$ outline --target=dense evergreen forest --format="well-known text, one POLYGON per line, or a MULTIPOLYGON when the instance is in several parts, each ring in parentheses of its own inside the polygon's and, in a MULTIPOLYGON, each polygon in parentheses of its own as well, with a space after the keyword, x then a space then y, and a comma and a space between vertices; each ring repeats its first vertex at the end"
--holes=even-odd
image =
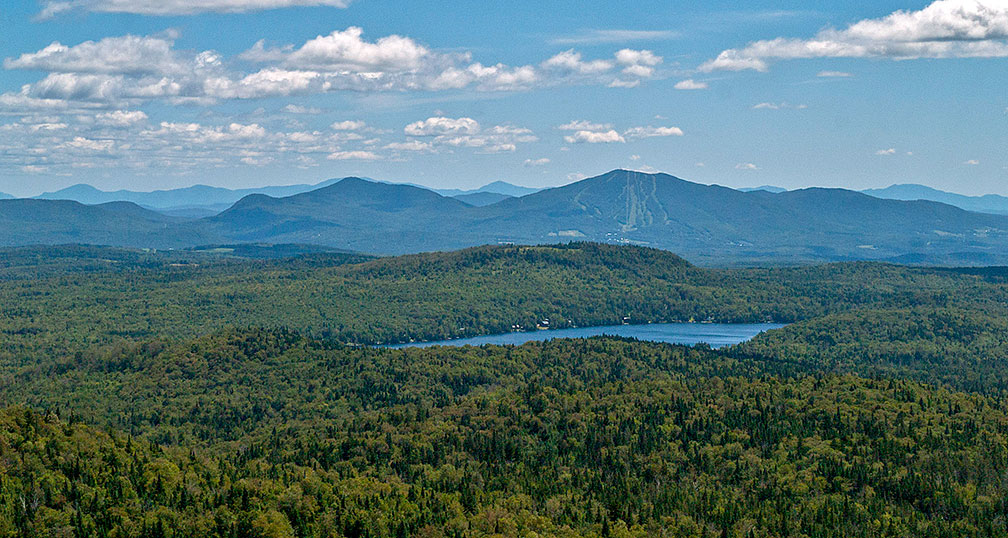
POLYGON ((914 268, 868 263, 757 269, 700 269, 665 251, 584 243, 549 247, 482 247, 463 251, 374 259, 343 253, 309 253, 293 258, 242 256, 227 250, 162 253, 79 247, 13 249, 0 254, 0 445, 0 536, 440 537, 631 536, 1008 536, 1008 272, 997 269, 914 268), (544 318, 556 327, 629 321, 778 321, 792 324, 728 349, 675 346, 612 338, 549 341, 518 346, 380 349, 360 345, 534 328, 544 318))
POLYGON ((124 340, 197 337, 225 327, 248 326, 291 329, 322 339, 365 344, 444 339, 470 335, 534 329, 541 320, 549 319, 552 327, 581 326, 675 321, 792 322, 859 308, 966 307, 1002 312, 1008 308, 1008 283, 1001 274, 864 263, 835 264, 811 267, 720 270, 695 267, 671 253, 646 248, 579 243, 540 247, 481 247, 457 252, 425 254, 379 259, 362 263, 351 254, 321 254, 281 260, 245 260, 179 252, 158 254, 102 249, 72 249, 53 262, 44 256, 45 249, 9 251, 12 260, 0 267, 0 329, 14 345, 82 346, 124 340))

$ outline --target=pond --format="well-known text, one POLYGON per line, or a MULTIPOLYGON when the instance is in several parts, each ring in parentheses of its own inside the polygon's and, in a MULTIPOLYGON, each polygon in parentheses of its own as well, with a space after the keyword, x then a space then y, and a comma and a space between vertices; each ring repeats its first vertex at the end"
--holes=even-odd
POLYGON ((430 342, 420 342, 383 346, 390 348, 480 345, 486 344, 501 345, 518 345, 531 341, 540 341, 557 338, 585 338, 603 335, 635 338, 640 340, 687 345, 706 343, 715 348, 736 344, 746 341, 765 331, 782 327, 782 324, 765 323, 753 324, 687 323, 662 323, 658 324, 602 326, 499 334, 430 342))

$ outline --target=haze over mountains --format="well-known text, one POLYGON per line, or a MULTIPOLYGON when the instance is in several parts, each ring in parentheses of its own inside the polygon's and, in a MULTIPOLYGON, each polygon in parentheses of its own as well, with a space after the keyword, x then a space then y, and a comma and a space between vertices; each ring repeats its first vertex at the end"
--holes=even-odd
POLYGON ((84 243, 161 248, 182 248, 210 244, 257 243, 304 243, 377 254, 395 254, 500 243, 540 244, 579 240, 647 245, 676 252, 696 261, 714 263, 753 263, 873 259, 925 263, 1008 263, 1008 216, 977 213, 935 202, 887 200, 848 190, 815 188, 775 193, 760 189, 749 192, 694 183, 668 175, 616 170, 610 173, 519 197, 508 197, 488 205, 476 205, 420 187, 354 178, 326 181, 320 188, 280 198, 257 193, 244 197, 220 214, 202 219, 173 218, 126 202, 90 206, 68 201, 8 200, 0 202, 0 245, 84 243))
POLYGON ((931 200, 955 206, 971 211, 1008 215, 1008 197, 992 194, 980 196, 967 196, 939 190, 924 185, 914 184, 900 184, 881 189, 872 189, 861 191, 867 194, 881 198, 901 200, 931 200))
MULTIPOLYGON (((44 193, 33 198, 53 200, 71 200, 91 205, 120 201, 128 201, 168 215, 195 218, 215 215, 227 209, 242 198, 254 194, 264 194, 272 197, 281 198, 315 190, 331 185, 341 180, 337 178, 317 183, 253 188, 235 189, 197 185, 184 188, 146 192, 124 190, 103 191, 87 184, 79 184, 53 192, 44 193)), ((1008 215, 1008 197, 992 194, 980 196, 968 196, 949 192, 918 184, 898 184, 883 188, 859 191, 878 198, 907 201, 924 200, 940 202, 970 211, 1008 215)), ((476 189, 438 189, 416 184, 381 181, 395 185, 407 185, 426 189, 447 197, 452 197, 474 206, 484 206, 494 204, 508 198, 525 196, 543 190, 515 185, 502 181, 496 181, 476 189)), ((744 192, 764 191, 774 193, 787 192, 785 188, 769 185, 754 187, 743 187, 735 189, 744 192)), ((0 192, 0 200, 16 198, 11 195, 0 192)))
POLYGON ((326 186, 330 182, 324 182, 316 185, 302 185, 282 186, 242 189, 231 189, 201 185, 169 190, 160 190, 149 192, 139 192, 126 190, 110 191, 103 191, 86 184, 78 184, 58 191, 44 193, 36 197, 37 199, 58 200, 72 200, 87 204, 98 204, 116 201, 125 201, 156 209, 219 205, 223 204, 230 205, 246 196, 259 193, 277 197, 289 196, 326 186))
POLYGON ((0 201, 0 245, 8 246, 42 244, 66 244, 73 243, 150 248, 164 248, 213 243, 212 238, 195 225, 141 207, 131 202, 113 202, 88 206, 79 202, 64 200, 12 199, 0 201))
MULTIPOLYGON (((143 192, 125 190, 103 191, 87 184, 78 184, 53 192, 47 192, 33 198, 49 200, 70 200, 90 205, 121 201, 134 203, 141 206, 174 216, 197 217, 211 216, 228 208, 241 199, 254 194, 260 194, 278 198, 287 197, 329 186, 340 179, 331 179, 315 184, 302 184, 282 186, 268 186, 256 188, 232 189, 199 185, 184 188, 143 192)), ((459 197, 471 205, 486 205, 511 196, 521 196, 539 190, 497 181, 480 188, 471 190, 445 189, 428 189, 444 196, 459 197)), ((0 193, 0 200, 14 197, 0 193)))

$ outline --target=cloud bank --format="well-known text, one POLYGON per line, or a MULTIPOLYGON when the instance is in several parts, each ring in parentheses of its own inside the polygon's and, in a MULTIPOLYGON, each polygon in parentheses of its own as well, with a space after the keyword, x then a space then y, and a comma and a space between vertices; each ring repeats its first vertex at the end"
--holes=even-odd
POLYGON ((767 71, 771 62, 777 60, 824 58, 879 58, 902 59, 933 58, 1008 57, 1008 2, 1001 0, 938 0, 920 10, 900 10, 881 18, 861 20, 842 30, 824 29, 811 39, 778 37, 774 39, 757 41, 739 49, 727 49, 698 68, 705 72, 722 70, 733 71, 750 70, 767 71))
POLYGON ((0 97, 0 107, 9 104, 23 109, 68 106, 58 101, 106 105, 110 108, 123 108, 154 100, 188 104, 207 104, 226 99, 252 99, 337 92, 435 92, 459 90, 510 92, 566 85, 600 85, 632 87, 655 76, 663 59, 649 50, 620 49, 607 58, 587 59, 571 48, 536 64, 514 66, 477 62, 469 52, 438 52, 406 36, 392 35, 366 40, 362 27, 351 27, 311 38, 298 46, 290 44, 269 47, 263 39, 232 59, 213 51, 188 51, 175 49, 175 32, 146 36, 117 36, 71 45, 55 42, 39 50, 4 59, 4 69, 38 71, 45 73, 42 79, 0 97))

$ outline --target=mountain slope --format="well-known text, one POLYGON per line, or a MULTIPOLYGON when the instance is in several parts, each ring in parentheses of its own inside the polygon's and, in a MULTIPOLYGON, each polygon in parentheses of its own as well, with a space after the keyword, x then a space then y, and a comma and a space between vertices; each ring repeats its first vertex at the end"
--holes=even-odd
POLYGON ((471 192, 481 192, 501 194, 514 197, 520 197, 540 191, 542 189, 538 189, 511 184, 503 181, 495 181, 471 192))
POLYGON ((883 259, 913 252, 931 256, 967 250, 1000 259, 1008 238, 1008 218, 967 212, 944 204, 885 200, 843 189, 806 189, 776 194, 763 191, 742 192, 724 187, 701 185, 666 175, 617 170, 594 178, 485 207, 477 229, 485 231, 481 238, 525 242, 539 242, 574 237, 600 241, 640 243, 676 251, 693 257, 741 260, 782 259, 883 259))
POLYGON ((38 244, 57 244, 72 243, 159 248, 172 248, 212 242, 213 236, 207 233, 200 224, 181 221, 140 207, 130 202, 116 202, 98 205, 86 205, 71 201, 16 199, 0 201, 0 245, 7 246, 38 244))
POLYGON ((213 231, 236 241, 264 241, 282 243, 315 243, 365 252, 398 253, 455 248, 469 245, 452 231, 471 207, 463 202, 418 187, 380 183, 357 178, 345 178, 330 186, 286 198, 274 198, 260 194, 248 196, 220 215, 205 220, 213 231))
POLYGON ((0 209, 0 221, 8 225, 0 237, 0 244, 86 242, 130 246, 194 246, 199 244, 252 242, 313 244, 378 254, 394 254, 502 243, 542 244, 577 240, 640 244, 678 252, 697 262, 716 263, 795 262, 870 259, 916 263, 981 264, 1008 263, 1008 216, 975 213, 937 202, 887 200, 848 190, 815 188, 775 193, 764 191, 744 192, 720 186, 693 183, 668 175, 617 170, 593 178, 480 207, 419 187, 346 177, 320 189, 281 198, 257 194, 245 197, 217 216, 198 220, 175 219, 126 203, 103 206, 84 206, 40 200, 7 201, 0 209))
POLYGON ((504 200, 512 198, 512 196, 497 193, 487 192, 477 192, 474 193, 458 195, 453 197, 470 205, 480 207, 494 204, 504 200))
POLYGON ((764 191, 774 193, 778 193, 785 192, 789 189, 770 185, 762 185, 764 186, 752 187, 745 187, 736 189, 743 192, 764 191))
POLYGON ((326 188, 288 198, 249 197, 214 219, 214 231, 235 241, 315 242, 353 250, 378 253, 400 253, 499 243, 551 243, 580 239, 604 242, 643 244, 679 252, 698 261, 743 262, 867 259, 905 259, 919 262, 988 263, 1008 259, 1008 218, 969 212, 940 203, 885 200, 842 189, 806 189, 775 194, 764 191, 743 192, 724 187, 697 184, 667 175, 616 170, 607 174, 482 207, 473 207, 416 187, 378 183, 350 178, 326 188))
MULTIPOLYGON (((514 197, 518 197, 537 192, 543 189, 538 189, 511 184, 503 181, 496 181, 475 189, 466 190, 462 189, 434 189, 417 185, 412 185, 427 188, 444 196, 455 197, 483 193, 489 193, 514 197)), ((413 184, 406 183, 408 186, 413 184)))
POLYGON ((290 196, 330 185, 335 180, 329 180, 315 185, 304 184, 285 186, 269 186, 260 188, 232 189, 199 185, 177 189, 142 192, 125 190, 111 191, 103 191, 86 184, 78 184, 58 191, 45 193, 35 198, 49 200, 71 200, 90 205, 118 201, 126 201, 154 209, 183 208, 195 208, 233 204, 244 197, 253 194, 263 194, 276 197, 290 196))
POLYGON ((991 194, 980 196, 967 196, 948 192, 917 184, 898 184, 882 189, 869 189, 861 192, 879 198, 910 201, 915 200, 927 200, 952 205, 970 211, 1008 215, 1008 197, 991 194))

